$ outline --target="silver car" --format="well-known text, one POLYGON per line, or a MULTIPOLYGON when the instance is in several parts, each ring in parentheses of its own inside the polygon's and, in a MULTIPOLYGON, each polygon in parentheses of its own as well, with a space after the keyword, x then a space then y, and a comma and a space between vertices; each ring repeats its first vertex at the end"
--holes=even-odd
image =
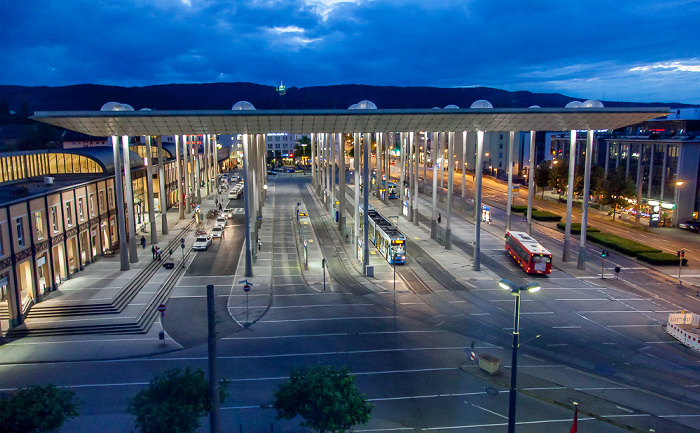
POLYGON ((207 248, 211 245, 212 241, 210 237, 208 236, 201 236, 197 237, 194 243, 192 248, 193 250, 202 251, 207 250, 207 248))

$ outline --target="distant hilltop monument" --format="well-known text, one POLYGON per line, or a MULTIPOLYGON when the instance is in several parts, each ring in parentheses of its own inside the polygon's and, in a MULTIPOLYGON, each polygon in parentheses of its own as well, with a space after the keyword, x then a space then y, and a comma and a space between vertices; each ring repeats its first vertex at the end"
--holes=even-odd
POLYGON ((281 96, 284 96, 286 93, 286 85, 285 87, 282 81, 281 81, 279 86, 276 89, 277 93, 281 96))

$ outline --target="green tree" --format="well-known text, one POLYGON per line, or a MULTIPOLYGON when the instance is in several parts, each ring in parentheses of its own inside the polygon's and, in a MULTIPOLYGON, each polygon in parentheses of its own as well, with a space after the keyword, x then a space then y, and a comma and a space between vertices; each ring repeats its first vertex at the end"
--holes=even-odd
POLYGON ((81 403, 75 399, 75 395, 72 391, 58 388, 54 385, 32 386, 21 389, 14 395, 0 394, 0 433, 24 433, 31 432, 40 433, 56 431, 69 419, 79 415, 78 409, 81 403))
POLYGON ((549 185, 550 174, 551 170, 548 161, 543 161, 535 168, 534 182, 537 188, 541 189, 543 198, 545 188, 549 185))
POLYGON ((348 374, 348 368, 337 369, 333 366, 318 366, 313 368, 303 369, 293 369, 289 380, 281 384, 274 393, 274 402, 273 406, 277 411, 277 419, 291 419, 298 415, 304 419, 299 425, 303 427, 309 427, 323 433, 327 431, 345 431, 356 425, 368 422, 373 405, 367 402, 366 397, 358 392, 354 382, 356 377, 348 374))
POLYGON ((568 165, 564 160, 559 160, 554 163, 553 167, 550 172, 549 185, 551 187, 558 191, 560 198, 562 193, 566 189, 568 182, 568 165))
MULTIPOLYGON (((158 374, 151 380, 149 387, 138 392, 134 398, 129 401, 127 412, 136 416, 136 426, 143 433, 191 433, 201 426, 200 418, 212 410, 213 404, 209 396, 209 383, 201 369, 193 371, 189 367, 183 371, 177 368, 158 374)), ((227 395, 226 389, 229 381, 221 381, 220 396, 222 403, 227 395)))
POLYGON ((633 182, 630 177, 626 176, 624 169, 621 166, 618 170, 610 172, 603 185, 603 189, 601 203, 613 207, 613 219, 614 221, 618 206, 623 206, 628 203, 627 197, 634 197, 636 194, 636 189, 633 182))

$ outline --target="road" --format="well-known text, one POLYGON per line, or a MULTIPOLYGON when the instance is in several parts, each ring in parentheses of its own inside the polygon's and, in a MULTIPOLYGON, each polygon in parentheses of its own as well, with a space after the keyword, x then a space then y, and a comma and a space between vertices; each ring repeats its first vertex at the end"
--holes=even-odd
MULTIPOLYGON (((70 388, 84 401, 80 417, 69 422, 63 431, 127 432, 133 428, 133 419, 125 413, 128 398, 145 387, 155 372, 177 367, 207 368, 206 325, 203 284, 216 284, 219 375, 231 380, 230 396, 222 406, 223 431, 301 431, 297 421, 276 420, 270 405, 273 390, 287 377, 292 367, 325 364, 346 365, 357 378, 357 386, 375 406, 370 423, 356 431, 432 430, 506 432, 508 391, 499 377, 487 378, 468 362, 466 350, 474 340, 479 353, 492 353, 508 368, 513 317, 513 296, 497 287, 490 275, 506 276, 516 282, 531 282, 503 252, 499 214, 483 236, 484 276, 465 280, 450 275, 446 269, 454 264, 436 259, 424 249, 425 241, 412 239, 408 246, 409 264, 397 269, 399 283, 394 293, 388 280, 376 281, 379 291, 358 278, 356 268, 330 220, 305 185, 309 177, 271 180, 266 205, 275 210, 261 230, 272 230, 274 241, 262 246, 273 250, 271 268, 274 285, 268 311, 251 326, 241 326, 239 304, 226 302, 232 296, 233 268, 240 259, 242 232, 239 218, 232 220, 223 238, 208 251, 196 253, 169 303, 164 328, 183 348, 168 353, 141 358, 83 362, 2 365, 1 388, 11 389, 33 383, 52 383, 70 388), (333 284, 325 291, 304 281, 294 239, 294 204, 302 200, 309 211, 316 236, 326 258, 333 284)), ((614 422, 630 423, 641 431, 700 431, 700 400, 695 391, 700 384, 696 355, 665 334, 660 325, 677 305, 662 298, 632 292, 627 282, 599 281, 594 265, 585 273, 576 270, 575 257, 572 264, 560 264, 549 278, 537 278, 544 290, 523 298, 522 303, 518 427, 518 432, 565 431, 571 426, 572 410, 547 402, 562 394, 605 416, 606 421, 581 415, 578 428, 588 432, 624 432, 614 422), (667 392, 673 386, 679 393, 667 392)), ((454 221, 455 249, 470 250, 469 222, 454 221)), ((553 249, 559 241, 555 231, 537 226, 547 247, 553 249)), ((106 345, 128 343, 139 336, 101 337, 106 345)), ((389 264, 382 264, 378 270, 389 276, 389 264)), ((209 430, 205 419, 201 432, 209 430)))

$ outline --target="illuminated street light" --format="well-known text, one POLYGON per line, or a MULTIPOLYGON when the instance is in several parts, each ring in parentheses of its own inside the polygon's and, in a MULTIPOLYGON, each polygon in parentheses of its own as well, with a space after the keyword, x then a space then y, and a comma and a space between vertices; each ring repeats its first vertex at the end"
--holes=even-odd
POLYGON ((532 283, 522 286, 518 286, 503 278, 498 284, 503 290, 510 290, 515 299, 514 325, 513 334, 512 352, 511 373, 511 377, 509 399, 508 433, 515 433, 516 401, 516 394, 515 390, 517 382, 517 351, 519 344, 519 325, 520 303, 520 295, 521 291, 534 292, 540 291, 541 287, 538 283, 532 283))

